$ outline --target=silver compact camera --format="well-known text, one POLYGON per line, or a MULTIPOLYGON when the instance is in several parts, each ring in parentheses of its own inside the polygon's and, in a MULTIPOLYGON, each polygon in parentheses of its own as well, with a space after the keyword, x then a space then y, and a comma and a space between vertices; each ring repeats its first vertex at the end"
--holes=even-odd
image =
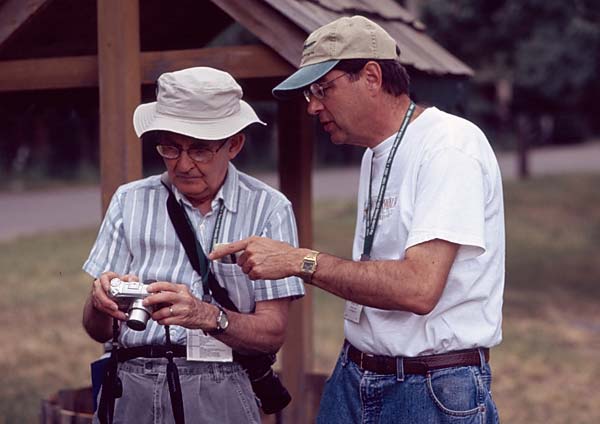
POLYGON ((128 316, 127 324, 132 330, 141 331, 145 330, 147 322, 151 315, 153 309, 145 307, 142 303, 145 298, 149 296, 147 289, 147 285, 153 281, 143 282, 129 281, 123 281, 117 277, 110 280, 110 288, 109 293, 110 297, 116 301, 120 310, 127 312, 128 316))

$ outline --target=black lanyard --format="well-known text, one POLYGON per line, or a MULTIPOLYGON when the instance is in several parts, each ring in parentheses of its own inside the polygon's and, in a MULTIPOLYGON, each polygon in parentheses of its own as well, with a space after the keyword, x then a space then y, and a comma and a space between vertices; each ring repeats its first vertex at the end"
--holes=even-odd
MULTIPOLYGON (((212 295, 209 284, 209 261, 205 254, 199 241, 198 237, 193 237, 196 245, 196 252, 199 260, 203 289, 203 294, 202 299, 204 302, 211 303, 212 299, 212 295)), ((219 211, 218 209, 215 225, 211 239, 211 243, 209 251, 212 251, 213 246, 218 240, 224 212, 224 204, 222 199, 219 199, 219 211)), ((186 218, 190 228, 194 229, 188 215, 184 212, 186 218)), ((184 211, 183 202, 180 203, 182 211, 184 211)))
POLYGON ((385 193, 392 164, 397 150, 405 133, 409 122, 415 109, 415 104, 411 101, 399 130, 393 144, 387 159, 373 214, 371 208, 371 193, 374 153, 371 162, 367 211, 365 237, 363 247, 363 252, 361 256, 361 261, 369 261, 372 248, 375 234, 383 203, 385 193))

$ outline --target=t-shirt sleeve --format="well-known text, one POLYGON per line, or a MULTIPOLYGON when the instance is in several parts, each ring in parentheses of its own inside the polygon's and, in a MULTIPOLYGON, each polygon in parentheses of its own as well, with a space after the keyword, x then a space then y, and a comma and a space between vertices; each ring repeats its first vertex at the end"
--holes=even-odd
POLYGON ((132 257, 126 238, 123 217, 121 199, 118 190, 112 197, 111 202, 104 218, 97 237, 89 256, 83 266, 83 270, 96 279, 104 272, 111 271, 121 274, 127 274, 131 263, 132 257))
MULTIPOLYGON (((288 243, 296 247, 298 246, 298 239, 296 223, 292 209, 291 204, 288 202, 274 209, 270 216, 261 236, 288 243)), ((287 297, 299 298, 305 294, 303 283, 298 277, 290 277, 278 280, 257 280, 254 282, 255 296, 255 301, 261 301, 270 300, 287 297)))
POLYGON ((473 157, 456 148, 446 148, 440 150, 422 164, 418 174, 414 213, 406 248, 435 239, 441 239, 461 245, 457 255, 457 260, 463 260, 479 256, 485 252, 485 232, 484 228, 485 190, 484 177, 480 163, 473 157))

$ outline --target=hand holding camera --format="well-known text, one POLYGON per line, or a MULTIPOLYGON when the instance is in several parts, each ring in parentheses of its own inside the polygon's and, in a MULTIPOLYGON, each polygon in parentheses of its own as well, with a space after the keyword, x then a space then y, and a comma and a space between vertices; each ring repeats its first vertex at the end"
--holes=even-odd
POLYGON ((126 321, 127 325, 132 329, 137 331, 141 331, 145 330, 147 322, 151 316, 153 309, 143 305, 143 300, 151 294, 146 290, 150 282, 124 281, 119 278, 111 278, 110 283, 109 296, 116 302, 120 310, 126 312, 128 317, 126 321))
POLYGON ((124 280, 136 278, 133 276, 126 275, 121 277, 116 272, 103 272, 93 283, 89 301, 94 310, 103 315, 114 318, 120 321, 126 321, 127 319, 126 311, 120 310, 118 304, 110 295, 110 280, 116 277, 120 277, 124 280))

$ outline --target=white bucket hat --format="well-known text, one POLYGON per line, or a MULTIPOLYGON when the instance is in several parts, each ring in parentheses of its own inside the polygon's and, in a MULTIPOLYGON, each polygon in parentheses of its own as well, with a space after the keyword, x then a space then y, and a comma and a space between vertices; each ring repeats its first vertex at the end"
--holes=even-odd
POLYGON ((219 140, 234 135, 252 123, 266 124, 260 120, 250 105, 241 99, 243 94, 242 89, 229 73, 208 67, 195 67, 173 72, 165 73, 160 76, 157 83, 157 102, 138 105, 133 116, 133 124, 138 138, 148 131, 163 130, 205 140, 219 140))

